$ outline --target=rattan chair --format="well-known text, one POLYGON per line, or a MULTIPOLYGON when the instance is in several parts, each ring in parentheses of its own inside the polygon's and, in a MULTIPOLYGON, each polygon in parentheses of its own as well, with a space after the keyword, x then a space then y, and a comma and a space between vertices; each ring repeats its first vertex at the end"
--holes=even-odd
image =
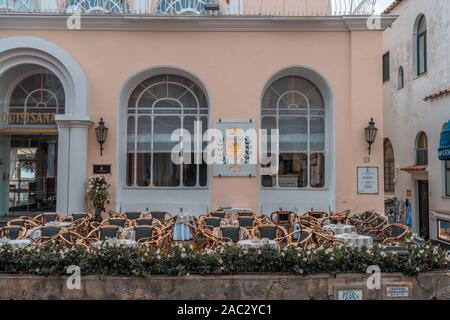
POLYGON ((172 215, 170 213, 163 211, 151 211, 150 213, 152 218, 155 220, 164 221, 172 218, 172 215))
POLYGON ((26 229, 22 226, 16 225, 12 225, 10 226, 6 226, 2 228, 0 228, 0 238, 6 238, 10 240, 14 240, 23 239, 26 233, 26 229))
POLYGON ((140 211, 129 211, 125 212, 125 215, 128 220, 136 220, 140 218, 142 214, 140 211))

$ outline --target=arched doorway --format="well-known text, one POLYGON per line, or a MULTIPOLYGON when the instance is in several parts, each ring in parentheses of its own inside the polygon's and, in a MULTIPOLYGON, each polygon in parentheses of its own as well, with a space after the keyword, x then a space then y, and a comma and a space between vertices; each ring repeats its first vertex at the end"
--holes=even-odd
POLYGON ((55 115, 65 114, 65 92, 62 84, 55 74, 46 68, 31 64, 25 64, 8 70, 2 77, 2 92, 4 108, 1 119, 2 123, 2 149, 0 158, 8 159, 9 170, 5 172, 2 189, 8 194, 8 200, 2 199, 2 212, 6 212, 19 214, 36 213, 47 211, 56 211, 57 197, 56 189, 57 183, 57 155, 58 135, 55 115))
MULTIPOLYGON (((0 123, 0 143, 2 147, 11 147, 11 140, 7 137, 17 133, 28 134, 56 134, 58 144, 57 151, 56 196, 56 211, 61 214, 65 214, 86 209, 85 193, 87 178, 87 148, 88 128, 92 123, 89 113, 89 107, 88 81, 84 72, 76 60, 62 48, 48 41, 34 37, 20 36, 0 39, 0 89, 1 93, 0 106, 0 113, 10 113, 10 105, 13 111, 23 111, 19 118, 8 119, 8 123, 0 123), (28 81, 33 84, 25 91, 19 87, 15 93, 15 87, 25 80, 22 86, 26 86, 28 81), (37 114, 27 118, 26 114, 30 110, 37 114), (23 106, 15 105, 15 101, 21 101, 23 106)), ((10 163, 9 156, 6 160, 0 161, 0 170, 3 180, 9 182, 10 163)), ((0 215, 8 212, 8 197, 0 201, 0 215)), ((9 184, 4 185, 1 194, 9 195, 9 184)), ((34 142, 29 142, 27 146, 32 146, 34 142)))

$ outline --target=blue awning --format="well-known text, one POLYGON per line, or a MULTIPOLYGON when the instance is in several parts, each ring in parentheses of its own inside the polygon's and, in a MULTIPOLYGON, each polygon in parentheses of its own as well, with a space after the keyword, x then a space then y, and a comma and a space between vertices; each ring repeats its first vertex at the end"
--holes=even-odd
POLYGON ((450 160, 450 120, 444 127, 443 132, 442 130, 440 140, 439 155, 439 159, 442 160, 450 160))

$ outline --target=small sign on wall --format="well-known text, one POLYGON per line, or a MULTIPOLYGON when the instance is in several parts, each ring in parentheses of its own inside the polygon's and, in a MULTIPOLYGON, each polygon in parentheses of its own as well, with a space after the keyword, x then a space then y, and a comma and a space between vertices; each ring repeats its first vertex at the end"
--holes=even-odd
POLYGON ((338 285, 334 287, 334 299, 337 300, 364 300, 364 291, 365 291, 364 287, 360 286, 352 286, 338 285))
POLYGON ((366 166, 368 167, 357 167, 357 194, 375 195, 379 194, 379 167, 372 167, 366 166))
POLYGON ((393 283, 389 284, 384 285, 384 297, 385 299, 396 300, 406 300, 411 299, 411 284, 407 283, 393 283))
POLYGON ((109 164, 94 164, 93 167, 93 173, 96 174, 111 174, 111 165, 109 164))

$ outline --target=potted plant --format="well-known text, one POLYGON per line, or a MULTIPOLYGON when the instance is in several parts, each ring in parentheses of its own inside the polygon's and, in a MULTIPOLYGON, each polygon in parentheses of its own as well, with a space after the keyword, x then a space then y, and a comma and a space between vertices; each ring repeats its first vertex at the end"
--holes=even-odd
POLYGON ((87 196, 89 201, 95 209, 95 220, 99 222, 102 220, 101 214, 105 209, 105 204, 109 197, 109 191, 110 184, 105 176, 96 176, 89 179, 88 187, 87 192, 87 196))

